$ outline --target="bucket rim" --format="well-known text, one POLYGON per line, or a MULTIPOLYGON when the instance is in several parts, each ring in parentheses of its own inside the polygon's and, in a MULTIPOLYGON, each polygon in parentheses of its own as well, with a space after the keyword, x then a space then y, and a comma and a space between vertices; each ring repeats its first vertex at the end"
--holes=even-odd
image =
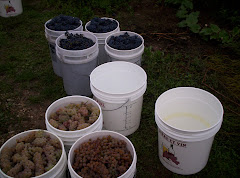
MULTIPOLYGON (((118 21, 115 19, 108 17, 101 17, 101 19, 109 19, 113 21, 116 21, 117 23, 117 27, 111 31, 110 32, 102 33, 98 33, 92 32, 87 29, 87 26, 89 26, 91 22, 91 20, 86 23, 85 26, 85 31, 90 32, 97 36, 100 35, 105 35, 107 36, 103 38, 102 36, 102 39, 104 39, 109 35, 115 32, 116 30, 118 33, 119 29, 119 25, 120 26, 118 21)), ((96 37, 99 39, 101 39, 101 37, 96 37)))
MULTIPOLYGON (((45 119, 46 125, 47 123, 49 127, 56 132, 66 134, 72 134, 86 131, 87 130, 90 128, 94 127, 97 123, 102 121, 102 110, 99 104, 94 100, 93 99, 86 96, 76 95, 71 95, 73 96, 68 96, 60 98, 49 105, 45 113, 45 119), (49 122, 47 114, 48 114, 50 109, 52 108, 52 106, 60 101, 67 99, 69 99, 70 98, 77 98, 81 99, 84 98, 93 102, 97 105, 100 111, 100 113, 98 119, 93 123, 89 126, 80 130, 68 131, 64 131, 56 128, 52 126, 49 122)), ((81 102, 80 99, 79 102, 81 102)))
MULTIPOLYGON (((93 87, 102 92, 106 94, 115 95, 117 96, 129 94, 134 92, 142 88, 147 82, 147 75, 143 68, 136 64, 126 61, 114 61, 106 63, 105 63, 95 68, 90 74, 90 83, 93 87), (112 92, 106 91, 100 88, 99 90, 99 86, 96 83, 96 78, 98 75, 98 73, 104 70, 106 70, 106 66, 108 68, 110 67, 112 71, 113 69, 113 67, 118 67, 119 65, 126 66, 130 66, 135 69, 139 71, 139 74, 141 71, 142 78, 141 76, 141 80, 138 85, 139 86, 135 86, 135 88, 130 90, 126 92, 122 92, 118 91, 112 92)), ((119 70, 120 71, 123 69, 119 70)))
POLYGON ((103 138, 102 137, 110 135, 115 138, 116 135, 122 138, 118 138, 122 140, 127 140, 127 144, 129 144, 133 151, 133 158, 132 162, 130 166, 125 173, 118 177, 116 178, 124 178, 124 176, 126 176, 128 170, 129 170, 133 169, 136 165, 137 160, 137 156, 135 148, 132 142, 127 137, 122 134, 115 131, 106 130, 102 130, 100 131, 95 131, 87 134, 77 140, 71 147, 68 154, 68 161, 67 159, 68 164, 68 168, 78 177, 80 177, 72 167, 70 160, 71 162, 70 157, 71 159, 70 154, 74 152, 73 149, 73 148, 77 143, 78 145, 79 140, 84 139, 86 138, 84 137, 91 137, 89 136, 94 135, 100 133, 105 133, 105 135, 97 137, 103 138))
POLYGON ((144 47, 144 38, 139 34, 135 32, 129 31, 121 31, 113 33, 106 37, 105 41, 106 47, 105 45, 105 50, 108 50, 108 48, 113 51, 120 52, 124 52, 122 51, 127 52, 131 52, 136 50, 137 51, 144 47), (136 35, 141 38, 142 42, 141 45, 136 48, 129 50, 121 50, 113 48, 112 47, 108 45, 108 42, 112 36, 119 36, 123 34, 126 33, 136 35))
POLYGON ((84 31, 75 31, 72 30, 68 31, 69 33, 76 34, 81 34, 85 35, 88 34, 93 37, 93 39, 94 45, 88 48, 82 50, 68 50, 63 48, 59 46, 59 43, 61 39, 65 39, 61 37, 63 37, 66 35, 64 34, 60 34, 62 35, 58 36, 55 42, 56 46, 56 48, 58 48, 63 52, 79 53, 81 51, 81 52, 85 52, 91 50, 91 51, 95 51, 95 48, 98 48, 98 43, 97 38, 93 33, 84 31))
POLYGON ((180 90, 185 89, 198 91, 206 94, 213 98, 217 103, 220 107, 221 112, 220 115, 221 118, 214 124, 207 128, 203 129, 196 130, 192 130, 180 129, 169 124, 162 119, 161 118, 156 110, 155 111, 156 117, 155 118, 156 122, 158 117, 158 121, 157 123, 161 122, 169 128, 170 128, 178 132, 181 132, 187 134, 203 133, 207 131, 209 131, 216 127, 220 124, 221 124, 223 120, 223 116, 224 112, 223 107, 219 99, 209 92, 199 88, 193 87, 177 87, 168 90, 162 93, 158 98, 155 103, 155 107, 156 109, 158 104, 161 97, 161 96, 165 95, 165 94, 173 91, 174 90, 180 90))
MULTIPOLYGON (((30 130, 27 130, 19 133, 10 138, 2 145, 0 149, 0 154, 2 150, 11 140, 15 139, 16 141, 16 137, 20 137, 18 136, 32 132, 39 131, 43 131, 50 135, 52 135, 56 137, 60 143, 62 148, 62 152, 61 156, 56 164, 55 164, 53 168, 46 172, 38 176, 33 177, 36 178, 40 178, 44 176, 45 176, 51 172, 53 172, 55 167, 59 166, 60 162, 60 160, 63 160, 66 155, 64 146, 63 142, 56 134, 51 132, 47 130, 41 129, 34 129, 30 130)), ((6 177, 11 178, 13 177, 9 176, 3 172, 1 168, 0 169, 0 173, 6 177)))
POLYGON ((57 32, 62 33, 66 33, 64 32, 69 31, 75 30, 83 26, 83 23, 80 19, 80 25, 77 27, 71 30, 64 30, 66 31, 63 30, 58 31, 50 29, 46 26, 48 22, 49 23, 52 19, 50 19, 46 21, 44 25, 45 29, 46 30, 50 32, 57 33, 57 32))

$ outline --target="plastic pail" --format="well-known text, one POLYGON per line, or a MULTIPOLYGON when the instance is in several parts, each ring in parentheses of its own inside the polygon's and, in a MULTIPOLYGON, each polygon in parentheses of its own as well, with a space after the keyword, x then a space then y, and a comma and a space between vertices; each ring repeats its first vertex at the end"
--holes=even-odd
POLYGON ((109 58, 109 61, 125 61, 134 63, 140 66, 141 66, 142 55, 144 51, 144 40, 142 36, 136 33, 128 31, 121 31, 110 35, 107 37, 105 42, 106 44, 105 46, 105 50, 109 58), (115 49, 111 47, 108 44, 109 39, 110 41, 111 36, 118 36, 122 35, 127 32, 130 36, 134 36, 137 35, 142 40, 142 44, 138 47, 134 49, 128 50, 121 50, 115 49))
POLYGON ((68 156, 68 167, 70 174, 72 178, 81 178, 74 170, 72 167, 72 162, 73 164, 75 153, 74 155, 74 150, 78 148, 83 143, 89 141, 89 139, 95 140, 95 139, 104 137, 105 136, 109 136, 109 135, 115 138, 125 141, 127 145, 127 148, 130 152, 133 158, 132 164, 131 165, 127 171, 122 175, 117 178, 133 178, 136 172, 136 169, 137 157, 135 149, 133 145, 129 139, 121 134, 111 131, 104 130, 102 131, 96 131, 86 135, 77 140, 73 145, 70 150, 68 156))
MULTIPOLYGON (((55 166, 47 172, 44 173, 44 174, 34 177, 35 178, 65 178, 66 176, 67 162, 67 158, 63 143, 59 137, 53 133, 52 133, 48 131, 44 130, 51 138, 57 138, 60 142, 63 149, 62 150, 62 154, 59 160, 55 166)), ((4 147, 11 147, 15 145, 16 144, 16 140, 23 137, 28 135, 31 132, 35 131, 39 131, 39 129, 35 129, 37 130, 29 130, 18 134, 14 136, 7 141, 3 144, 0 150, 0 154, 4 147)), ((11 177, 2 172, 1 168, 0 171, 0 177, 3 178, 11 178, 11 177)))
POLYGON ((18 15, 22 13, 23 11, 22 5, 22 1, 20 0, 0 0, 0 16, 5 17, 17 16, 18 15))
POLYGON ((147 85, 147 76, 144 70, 139 66, 135 64, 129 62, 119 61, 114 62, 109 62, 96 67, 90 75, 90 83, 91 89, 95 99, 100 105, 102 109, 104 123, 103 128, 109 130, 115 131, 120 133, 126 136, 131 134, 137 130, 139 126, 140 122, 142 106, 143 98, 143 94, 145 93, 147 85))
MULTIPOLYGON (((110 32, 104 33, 92 33, 97 37, 98 41, 99 49, 98 61, 98 65, 100 65, 104 63, 109 62, 108 56, 107 55, 105 51, 105 41, 106 37, 116 32, 119 32, 120 31, 119 22, 116 20, 111 18, 103 17, 101 18, 104 19, 109 19, 113 21, 114 20, 116 21, 118 25, 117 28, 110 32)), ((91 31, 88 31, 87 26, 89 26, 91 22, 92 21, 90 21, 86 23, 85 27, 85 31, 89 32, 91 31)))
MULTIPOLYGON (((58 37, 66 32, 67 31, 58 31, 52 30, 48 28, 47 28, 46 24, 50 22, 51 20, 51 19, 47 21, 44 26, 45 26, 45 34, 46 38, 48 41, 50 53, 52 61, 52 65, 53 67, 54 73, 60 77, 62 77, 61 64, 61 63, 56 55, 55 46, 55 42, 57 38, 58 37)), ((75 31, 82 31, 83 29, 82 21, 80 19, 80 26, 77 28, 73 30, 75 31)))
POLYGON ((103 125, 103 121, 101 108, 98 103, 94 100, 90 98, 83 96, 68 96, 59 99, 52 103, 47 109, 45 115, 45 122, 47 130, 51 132, 56 134, 63 142, 65 147, 66 152, 68 153, 70 148, 76 140, 83 136, 84 135, 91 132, 96 131, 102 130, 103 125), (92 124, 88 127, 80 130, 72 131, 64 131, 56 128, 51 125, 48 120, 51 114, 57 111, 58 109, 63 107, 71 103, 80 103, 82 102, 87 103, 85 102, 91 103, 95 106, 97 106, 100 110, 100 114, 98 119, 92 124))
POLYGON ((194 174, 202 170, 207 163, 214 137, 219 130, 221 126, 223 118, 223 108, 219 100, 213 95, 208 92, 201 89, 190 87, 179 87, 167 91, 160 95, 155 104, 155 120, 158 127, 158 141, 159 157, 162 164, 168 169, 173 172, 184 175, 194 174))
POLYGON ((70 33, 75 34, 81 34, 85 37, 91 39, 95 43, 92 47, 82 50, 68 50, 64 49, 59 46, 59 43, 61 39, 66 39, 66 36, 64 34, 58 37, 56 41, 56 53, 61 62, 61 66, 63 79, 64 87, 65 90, 68 95, 80 95, 91 96, 92 94, 90 88, 90 83, 89 76, 90 74, 97 65, 97 58, 99 51, 97 40, 96 36, 89 32, 79 31, 80 32, 73 31, 69 31, 70 33))

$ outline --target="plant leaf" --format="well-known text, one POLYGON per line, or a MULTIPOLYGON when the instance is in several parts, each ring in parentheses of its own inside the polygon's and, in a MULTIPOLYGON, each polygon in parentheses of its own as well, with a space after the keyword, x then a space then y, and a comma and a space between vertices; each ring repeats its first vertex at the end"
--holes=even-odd
POLYGON ((203 28, 200 32, 200 34, 205 36, 213 34, 212 33, 212 29, 208 27, 203 28))
POLYGON ((187 25, 186 20, 184 20, 179 23, 178 24, 179 27, 186 27, 187 25))
POLYGON ((182 2, 182 6, 186 7, 188 9, 192 10, 193 8, 193 3, 189 0, 185 0, 183 1, 182 2))
POLYGON ((214 33, 219 33, 221 29, 216 25, 214 24, 210 24, 210 27, 214 33))
POLYGON ((188 10, 187 12, 186 8, 182 8, 178 10, 176 14, 177 17, 180 18, 186 18, 187 16, 188 10))
POLYGON ((199 33, 199 31, 201 28, 199 24, 192 24, 189 26, 191 31, 195 33, 199 33))
POLYGON ((195 11, 197 12, 192 12, 187 16, 186 21, 187 25, 190 26, 192 24, 197 24, 198 21, 199 11, 195 11))

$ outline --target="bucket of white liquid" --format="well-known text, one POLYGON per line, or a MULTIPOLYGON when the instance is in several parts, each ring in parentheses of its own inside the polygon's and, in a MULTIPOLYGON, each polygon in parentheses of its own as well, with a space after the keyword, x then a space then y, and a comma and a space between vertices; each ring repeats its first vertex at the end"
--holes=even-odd
POLYGON ((115 131, 120 133, 126 136, 131 134, 135 132, 138 128, 140 124, 141 115, 143 98, 143 94, 145 93, 147 85, 147 76, 144 70, 139 66, 135 64, 129 62, 121 61, 117 61, 113 62, 109 62, 101 65, 95 68, 90 75, 90 87, 95 99, 100 105, 102 109, 103 115, 103 128, 109 130, 115 131))
POLYGON ((194 174, 202 170, 206 166, 215 134, 219 131, 223 120, 223 107, 219 100, 212 94, 204 90, 192 87, 179 87, 167 91, 160 95, 155 104, 155 120, 158 127, 158 141, 159 157, 162 164, 172 172, 184 175, 194 174))

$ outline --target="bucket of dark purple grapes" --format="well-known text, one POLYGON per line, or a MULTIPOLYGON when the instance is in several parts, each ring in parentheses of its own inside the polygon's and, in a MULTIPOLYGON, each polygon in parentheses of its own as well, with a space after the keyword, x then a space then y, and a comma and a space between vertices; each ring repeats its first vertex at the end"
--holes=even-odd
POLYGON ((128 178, 133 178, 136 173, 136 169, 137 157, 135 149, 133 145, 129 139, 123 135, 113 131, 104 130, 100 131, 93 132, 82 137, 75 142, 71 148, 68 155, 68 167, 70 174, 72 178, 91 177, 128 178))
POLYGON ((5 142, 0 149, 0 177, 3 178, 24 177, 25 178, 29 177, 40 178, 47 178, 52 177, 65 178, 67 174, 66 172, 67 168, 67 156, 64 147, 63 143, 60 138, 56 135, 52 133, 45 130, 40 130, 29 130, 18 134, 14 136, 5 142))
POLYGON ((96 36, 92 33, 83 31, 70 31, 63 34, 56 39, 56 54, 61 62, 62 75, 63 79, 64 89, 68 95, 76 95, 91 96, 92 94, 90 87, 90 80, 89 76, 92 71, 96 68, 97 64, 97 58, 99 51, 98 44, 96 36))
POLYGON ((50 54, 52 62, 54 73, 59 76, 62 77, 61 67, 60 62, 56 55, 55 46, 55 41, 57 38, 58 37, 63 34, 67 31, 69 30, 82 31, 83 29, 82 21, 77 17, 68 16, 64 15, 60 15, 48 20, 45 24, 45 35, 49 45, 50 54))
POLYGON ((86 23, 85 28, 86 31, 94 33, 98 40, 99 50, 98 61, 98 65, 100 65, 104 63, 109 62, 107 55, 105 51, 105 40, 108 36, 112 34, 120 31, 119 22, 116 20, 112 18, 103 17, 101 18, 95 17, 90 21, 86 23))
POLYGON ((128 31, 122 31, 111 34, 107 37, 105 43, 105 50, 109 58, 109 61, 122 61, 131 62, 141 66, 142 56, 142 55, 144 51, 144 40, 142 36, 134 32, 128 31))

